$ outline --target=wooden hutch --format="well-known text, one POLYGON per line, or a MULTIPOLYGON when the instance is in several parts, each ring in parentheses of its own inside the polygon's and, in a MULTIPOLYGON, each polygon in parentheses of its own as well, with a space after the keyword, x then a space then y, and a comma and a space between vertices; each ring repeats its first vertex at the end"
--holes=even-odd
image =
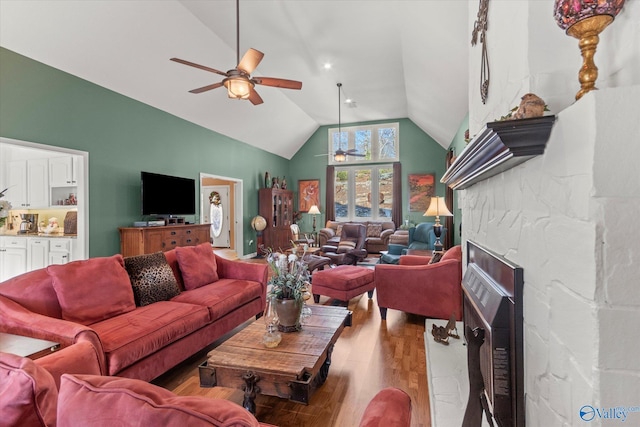
POLYGON ((266 219, 267 226, 263 232, 263 243, 265 248, 270 248, 274 250, 284 250, 290 247, 292 236, 290 227, 292 223, 294 209, 293 200, 293 191, 273 188, 264 188, 259 190, 259 214, 266 219))

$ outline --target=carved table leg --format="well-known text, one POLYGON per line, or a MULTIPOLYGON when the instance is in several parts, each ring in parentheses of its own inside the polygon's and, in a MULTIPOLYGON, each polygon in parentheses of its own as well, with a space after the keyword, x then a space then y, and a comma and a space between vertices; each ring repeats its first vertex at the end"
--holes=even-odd
POLYGON ((241 377, 245 381, 245 385, 243 386, 244 394, 243 404, 242 406, 252 414, 255 415, 256 411, 255 399, 256 395, 259 391, 257 384, 260 378, 252 371, 248 371, 241 377))
POLYGON ((316 379, 318 387, 322 385, 325 381, 328 376, 329 369, 331 364, 331 357, 334 346, 333 344, 328 347, 327 352, 327 357, 324 363, 319 371, 316 379))

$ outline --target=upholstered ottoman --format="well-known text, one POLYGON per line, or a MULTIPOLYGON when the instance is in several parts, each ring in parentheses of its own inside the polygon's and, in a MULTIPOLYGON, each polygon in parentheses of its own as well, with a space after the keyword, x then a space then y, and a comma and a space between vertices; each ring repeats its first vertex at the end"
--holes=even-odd
POLYGON ((313 275, 312 282, 312 290, 314 297, 314 301, 318 304, 320 295, 328 296, 347 303, 352 298, 367 291, 370 300, 373 295, 373 291, 375 287, 374 270, 362 267, 347 265, 342 265, 334 268, 318 271, 313 275))

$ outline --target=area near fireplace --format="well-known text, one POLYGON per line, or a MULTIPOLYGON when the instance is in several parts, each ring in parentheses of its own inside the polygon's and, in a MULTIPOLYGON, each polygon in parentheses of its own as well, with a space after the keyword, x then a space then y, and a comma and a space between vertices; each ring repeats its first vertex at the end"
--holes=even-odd
POLYGON ((467 265, 462 284, 463 292, 463 310, 464 334, 467 345, 467 366, 469 374, 470 391, 463 421, 464 426, 480 426, 482 418, 490 417, 498 427, 521 427, 525 426, 523 362, 523 301, 522 297, 523 281, 523 272, 522 268, 472 241, 467 241, 467 265))
MULTIPOLYGON (((578 102, 559 112, 544 154, 456 193, 462 213, 462 243, 473 241, 523 267, 527 277, 523 288, 524 313, 524 394, 527 425, 578 425, 587 421, 592 425, 604 425, 605 419, 588 419, 597 409, 604 414, 608 408, 634 408, 640 406, 640 368, 637 363, 637 332, 640 328, 640 293, 636 291, 640 270, 640 181, 637 170, 640 157, 640 123, 637 119, 637 101, 640 97, 640 86, 603 89, 589 93, 578 102)), ((640 412, 627 412, 626 424, 640 424, 640 412)))

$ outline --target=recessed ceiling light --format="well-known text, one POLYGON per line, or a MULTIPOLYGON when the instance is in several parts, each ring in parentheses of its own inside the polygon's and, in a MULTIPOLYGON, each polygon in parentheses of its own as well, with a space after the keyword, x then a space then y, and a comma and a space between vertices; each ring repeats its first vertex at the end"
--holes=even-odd
POLYGON ((353 102, 352 99, 348 98, 345 100, 345 103, 349 104, 349 103, 353 102))
POLYGON ((326 70, 328 70, 332 68, 332 67, 331 63, 327 63, 329 62, 325 63, 324 62, 323 68, 326 70))

